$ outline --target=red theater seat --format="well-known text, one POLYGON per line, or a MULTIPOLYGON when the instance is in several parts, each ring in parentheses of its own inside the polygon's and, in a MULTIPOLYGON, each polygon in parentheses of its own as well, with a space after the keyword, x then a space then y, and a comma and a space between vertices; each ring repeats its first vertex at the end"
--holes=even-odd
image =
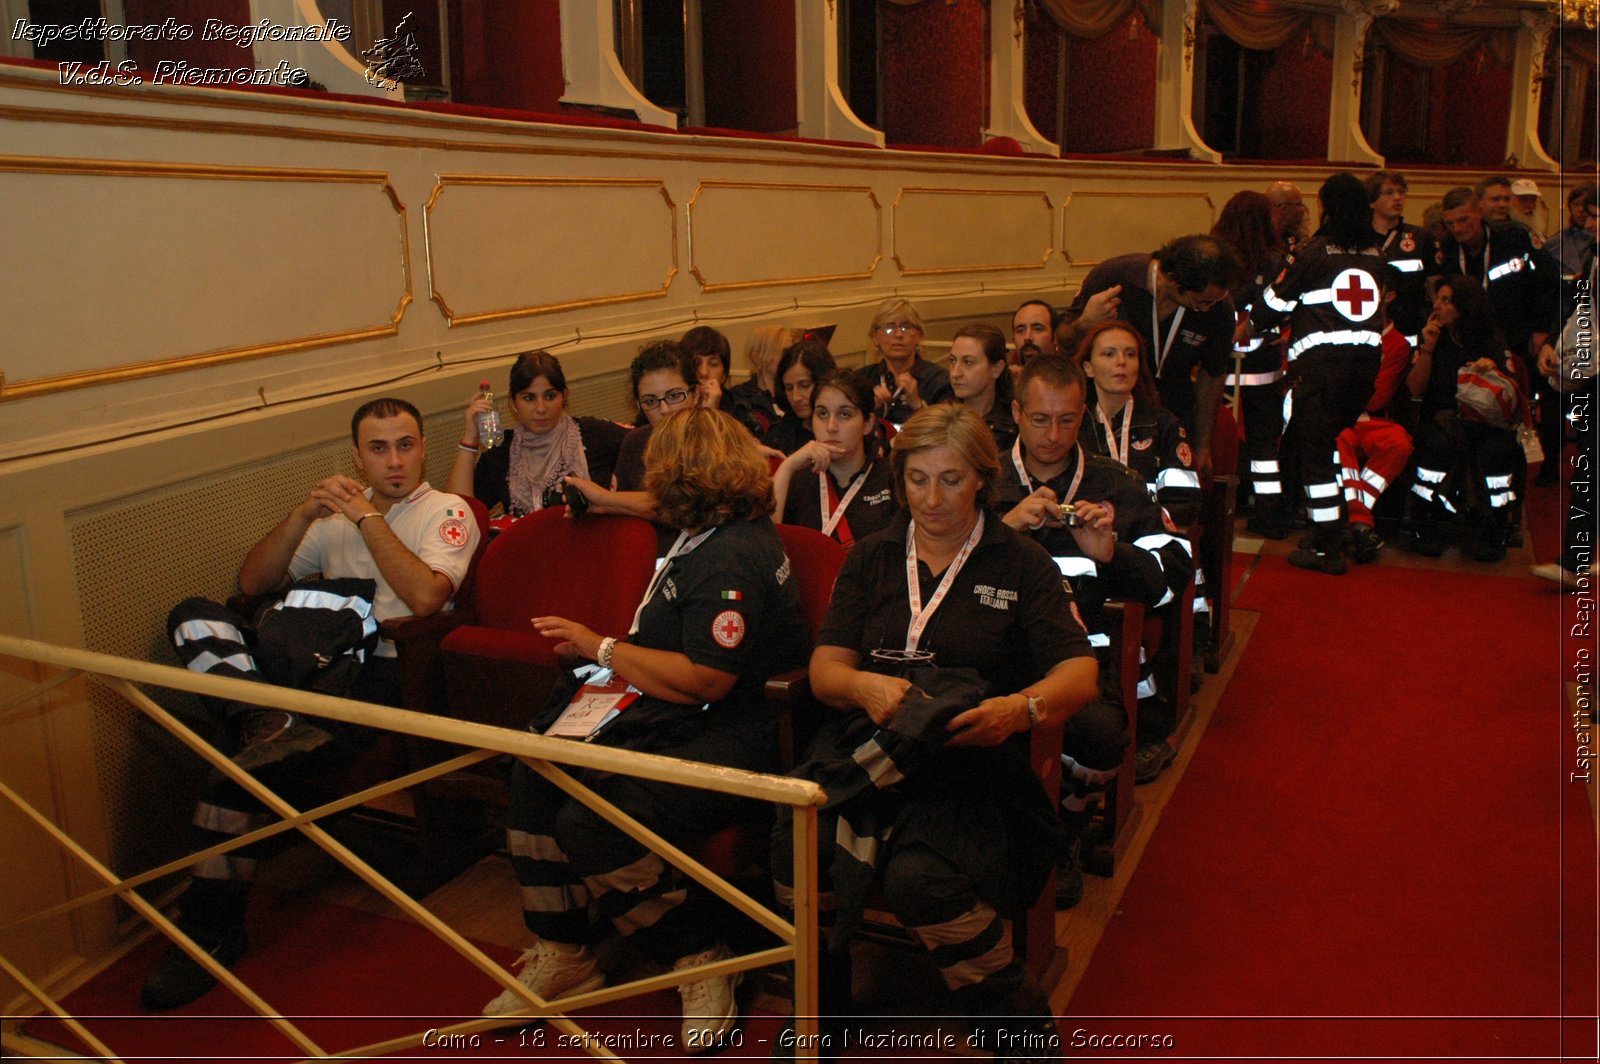
POLYGON ((447 716, 507 727, 522 728, 552 691, 560 671, 555 642, 536 633, 531 622, 533 616, 560 615, 606 634, 625 634, 654 570, 657 540, 653 526, 640 518, 611 516, 571 519, 563 506, 538 511, 516 522, 492 542, 479 566, 474 623, 455 628, 441 646, 447 680, 447 716))

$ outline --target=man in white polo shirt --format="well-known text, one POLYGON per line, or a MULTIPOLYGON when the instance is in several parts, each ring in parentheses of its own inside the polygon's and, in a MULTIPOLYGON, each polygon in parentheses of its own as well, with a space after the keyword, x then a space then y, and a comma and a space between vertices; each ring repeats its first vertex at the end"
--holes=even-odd
MULTIPOLYGON (((399 703, 399 679, 394 646, 377 640, 378 623, 396 616, 425 616, 447 609, 475 554, 480 532, 466 502, 456 495, 434 491, 423 479, 425 447, 420 413, 404 400, 385 398, 362 405, 351 420, 354 465, 370 487, 340 473, 327 477, 248 553, 239 572, 239 586, 246 594, 261 595, 289 587, 283 602, 255 624, 205 599, 188 599, 173 610, 167 624, 175 647, 190 669, 393 705, 399 703)), ((326 722, 313 723, 285 711, 216 700, 206 702, 231 745, 233 762, 302 808, 371 738, 365 730, 326 722)), ((254 845, 201 860, 180 905, 179 927, 220 963, 231 966, 245 950, 244 913, 260 851, 254 845)), ((212 774, 195 809, 196 850, 235 838, 271 819, 251 796, 220 774, 212 774)), ((191 1002, 215 986, 215 978, 175 945, 148 976, 141 996, 147 1009, 166 1010, 191 1002)))

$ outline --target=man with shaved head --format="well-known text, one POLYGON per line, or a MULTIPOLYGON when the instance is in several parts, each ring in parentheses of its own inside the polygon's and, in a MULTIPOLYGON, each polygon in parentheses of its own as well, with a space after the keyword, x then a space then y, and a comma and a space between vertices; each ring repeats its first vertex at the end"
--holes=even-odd
POLYGON ((1265 192, 1272 209, 1272 222, 1284 245, 1291 253, 1302 247, 1308 235, 1307 224, 1309 213, 1304 203, 1302 191, 1291 181, 1278 181, 1271 184, 1265 192))

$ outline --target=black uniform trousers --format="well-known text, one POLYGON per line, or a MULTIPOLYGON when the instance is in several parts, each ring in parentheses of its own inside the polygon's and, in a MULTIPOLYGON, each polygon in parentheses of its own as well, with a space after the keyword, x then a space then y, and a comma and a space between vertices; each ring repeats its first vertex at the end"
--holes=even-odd
MULTIPOLYGON (((190 670, 283 686, 308 687, 322 693, 391 706, 401 704, 398 662, 368 653, 359 662, 347 644, 352 639, 362 643, 363 618, 350 609, 296 608, 281 611, 264 646, 250 622, 227 608, 205 599, 193 598, 180 603, 168 616, 168 630, 178 653, 190 670), (310 679, 302 665, 319 644, 339 660, 310 679)), ((259 766, 253 776, 302 811, 336 797, 342 771, 375 739, 371 730, 319 719, 315 724, 333 737, 327 744, 294 757, 259 766)), ((260 801, 220 772, 210 772, 193 816, 195 849, 203 849, 248 833, 277 819, 260 801)), ((293 842, 299 832, 289 832, 204 860, 195 867, 195 879, 253 881, 259 861, 293 842)), ((203 698, 228 748, 235 740, 231 733, 239 717, 258 708, 250 703, 203 698)), ((326 581, 312 585, 338 598, 353 590, 365 592, 369 599, 346 599, 370 611, 371 581, 326 581)))
MULTIPOLYGON (((712 899, 683 873, 520 761, 513 767, 506 833, 514 870, 519 883, 526 927, 540 938, 569 945, 594 945, 612 933, 629 937, 659 960, 670 961, 706 947, 713 906, 712 899)), ((565 771, 674 845, 685 848, 758 809, 751 803, 714 791, 567 767, 565 771)), ((737 744, 710 733, 691 744, 650 750, 658 754, 760 771, 771 770, 737 744)))
POLYGON ((1337 535, 1343 524, 1341 471, 1336 437, 1356 422, 1372 396, 1382 352, 1377 346, 1320 346, 1299 357, 1294 364, 1297 374, 1290 420, 1285 432, 1307 500, 1307 514, 1318 536, 1318 550, 1331 547, 1330 535, 1337 535))
POLYGON ((1284 430, 1283 403, 1286 385, 1280 380, 1272 383, 1256 385, 1240 385, 1241 418, 1244 437, 1240 450, 1242 480, 1259 502, 1273 508, 1284 504, 1285 486, 1279 461, 1279 449, 1284 430))
POLYGON ((1502 536, 1509 531, 1515 498, 1512 482, 1524 463, 1524 454, 1514 431, 1471 421, 1447 412, 1421 424, 1415 450, 1416 478, 1412 491, 1424 504, 1420 519, 1425 522, 1442 520, 1446 515, 1475 511, 1487 512, 1494 530, 1502 536))

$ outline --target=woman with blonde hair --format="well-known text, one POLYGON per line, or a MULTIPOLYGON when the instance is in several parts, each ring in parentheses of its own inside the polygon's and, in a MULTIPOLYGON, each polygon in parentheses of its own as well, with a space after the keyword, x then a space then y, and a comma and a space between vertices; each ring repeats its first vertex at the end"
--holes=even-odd
POLYGON ((879 305, 867 334, 869 346, 880 358, 869 374, 874 383, 876 414, 897 427, 924 406, 945 402, 953 395, 946 370, 921 357, 920 345, 924 335, 923 322, 914 305, 904 299, 892 297, 879 305))
MULTIPOLYGON (((720 411, 689 406, 659 421, 647 446, 645 483, 658 519, 678 529, 677 539, 649 585, 630 631, 602 634, 561 616, 534 617, 535 629, 561 644, 557 650, 593 661, 574 673, 533 721, 533 729, 550 735, 571 703, 584 696, 614 696, 623 711, 583 735, 556 726, 554 732, 604 745, 756 771, 778 769, 777 717, 761 695, 765 679, 802 661, 805 641, 797 589, 771 515, 773 503, 766 462, 746 429, 720 411)), ((507 841, 521 890, 526 925, 538 940, 522 957, 521 983, 546 1000, 599 988, 606 980, 592 951, 610 928, 675 969, 702 966, 732 955, 711 937, 710 896, 658 856, 520 762, 514 765, 507 841)), ((684 848, 734 822, 741 812, 738 799, 715 792, 572 768, 572 775, 662 837, 684 848)), ((682 984, 686 1045, 717 1047, 736 1022, 735 976, 720 975, 682 984)), ((508 990, 485 1006, 486 1016, 526 1012, 526 1000, 508 990)))
POLYGON ((745 354, 751 373, 749 378, 728 390, 733 402, 733 414, 759 439, 764 439, 778 420, 784 416, 777 399, 779 388, 777 369, 784 350, 794 342, 794 333, 782 325, 764 325, 753 330, 746 342, 745 354))

